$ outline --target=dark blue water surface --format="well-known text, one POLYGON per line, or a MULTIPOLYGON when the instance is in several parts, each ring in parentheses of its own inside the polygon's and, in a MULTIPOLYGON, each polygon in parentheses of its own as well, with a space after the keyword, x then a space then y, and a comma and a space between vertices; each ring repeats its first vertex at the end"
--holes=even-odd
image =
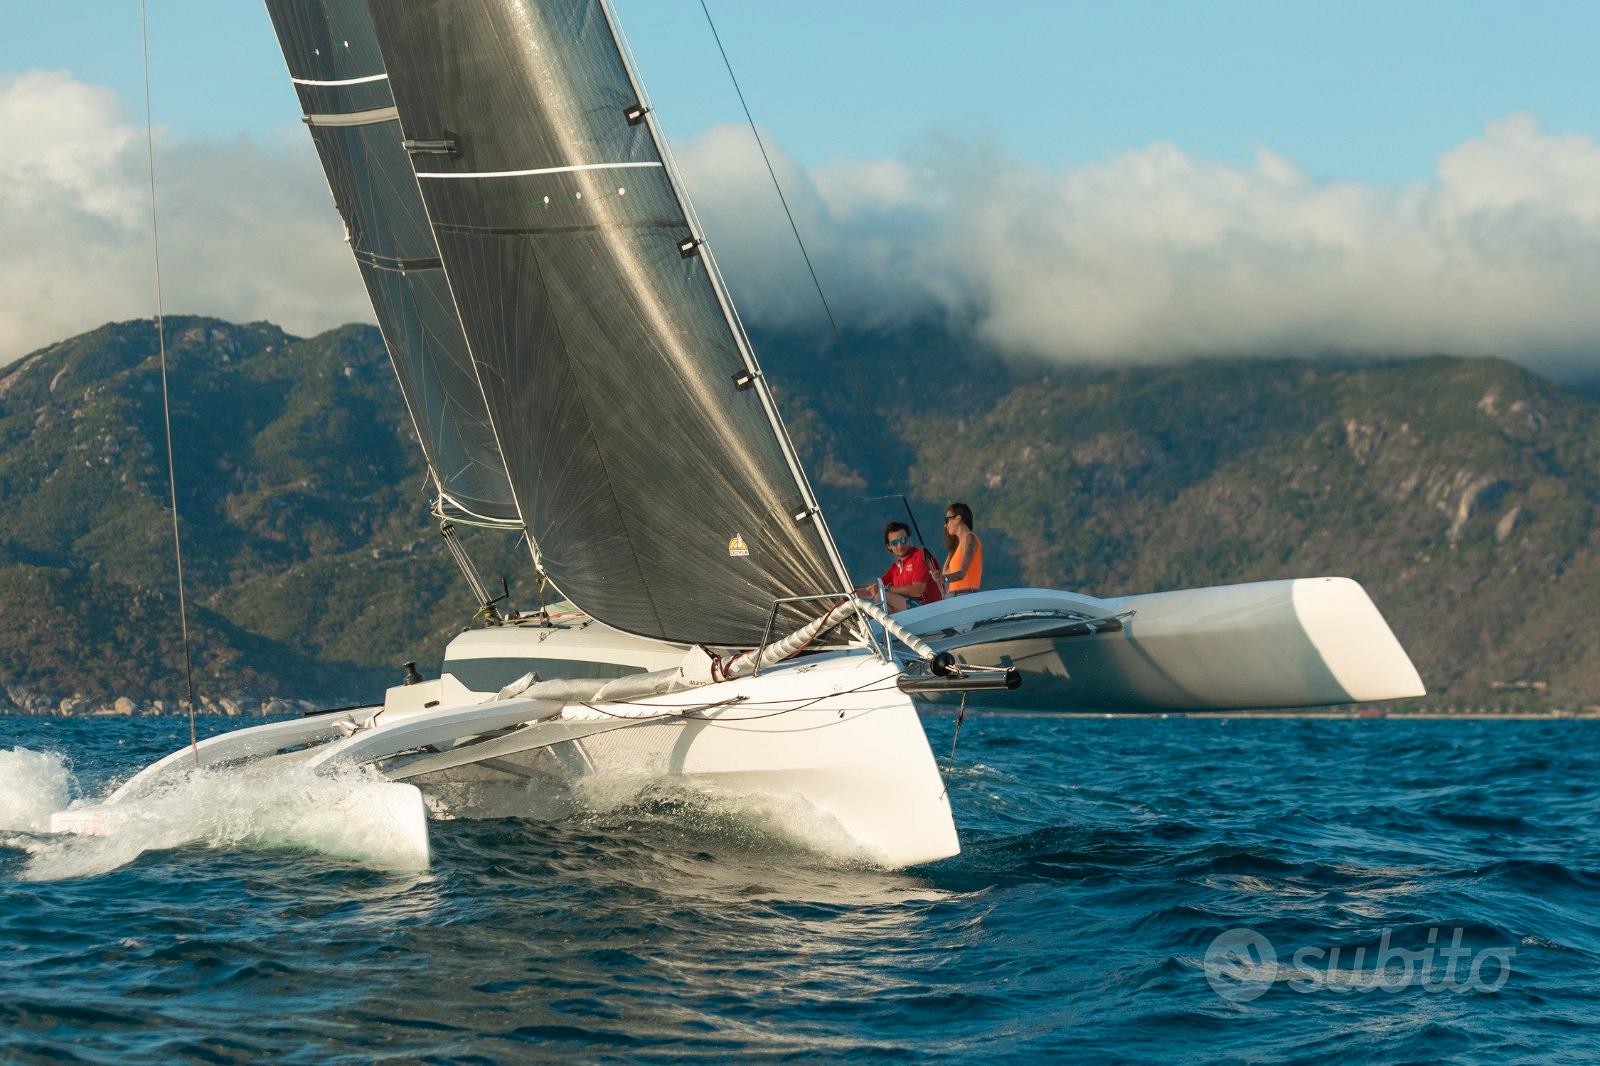
MULTIPOLYGON (((1101 1061, 1597 1061, 1600 1049, 1600 722, 977 718, 968 718, 949 782, 965 853, 929 868, 890 874, 831 859, 726 808, 667 794, 595 815, 434 823, 432 869, 398 874, 286 843, 153 849, 113 871, 55 881, 37 834, 0 830, 0 1060, 290 1062, 892 1058, 938 1060, 1057 1057, 1101 1061)), ((170 719, 0 719, 0 747, 65 754, 82 793, 93 794, 186 739, 186 726, 170 719)), ((930 718, 929 735, 941 755, 950 749, 952 719, 930 718)), ((0 796, 32 787, 13 757, 0 796)))

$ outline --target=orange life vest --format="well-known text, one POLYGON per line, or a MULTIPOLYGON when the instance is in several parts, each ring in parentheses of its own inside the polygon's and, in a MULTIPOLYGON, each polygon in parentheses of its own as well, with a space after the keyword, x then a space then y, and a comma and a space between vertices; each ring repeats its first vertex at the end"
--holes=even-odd
POLYGON ((967 565, 966 573, 958 580, 951 581, 948 586, 948 591, 952 593, 977 591, 981 586, 983 559, 981 540, 974 534, 971 539, 971 558, 970 563, 963 559, 960 544, 942 568, 946 574, 960 570, 963 565, 967 565))

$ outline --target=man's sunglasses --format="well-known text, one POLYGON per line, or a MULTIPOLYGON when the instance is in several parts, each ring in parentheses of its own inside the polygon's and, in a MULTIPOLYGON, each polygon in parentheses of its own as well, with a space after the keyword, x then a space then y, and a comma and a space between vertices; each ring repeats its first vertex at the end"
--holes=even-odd
POLYGON ((908 543, 909 537, 903 535, 886 541, 886 547, 893 548, 908 543))

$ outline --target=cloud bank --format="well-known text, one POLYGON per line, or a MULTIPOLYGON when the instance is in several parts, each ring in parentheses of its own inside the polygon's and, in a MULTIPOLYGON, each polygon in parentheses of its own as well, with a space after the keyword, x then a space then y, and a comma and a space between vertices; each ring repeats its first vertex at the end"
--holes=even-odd
MULTIPOLYGON (((0 364, 106 321, 151 316, 155 308, 144 126, 111 90, 79 82, 64 72, 33 71, 0 79, 0 138, 9 148, 0 159, 0 232, 5 242, 0 265, 0 364)), ((287 130, 283 145, 181 138, 156 128, 164 300, 168 313, 204 313, 240 321, 269 319, 299 333, 372 316, 313 150, 303 130, 287 130)))
MULTIPOLYGON (((1172 144, 1155 144, 1091 164, 1051 171, 1008 156, 1002 147, 930 139, 909 159, 840 163, 806 173, 786 161, 779 173, 837 314, 858 322, 889 322, 931 312, 952 316, 1008 352, 1096 362, 1167 360, 1207 354, 1309 354, 1330 352, 1501 354, 1556 373, 1600 372, 1600 144, 1590 137, 1549 134, 1529 115, 1500 119, 1441 157, 1433 179, 1396 189, 1318 180, 1264 147, 1246 168, 1194 158, 1172 144)), ((817 304, 748 131, 729 128, 705 133, 681 154, 738 295, 753 318, 801 318, 817 304)))
MULTIPOLYGON (((1592 375, 1600 366, 1600 145, 1592 137, 1548 132, 1529 114, 1503 118, 1440 157, 1433 177, 1398 189, 1318 179, 1264 147, 1247 167, 1206 160, 1160 142, 1089 164, 1049 169, 1018 160, 1000 146, 930 136, 903 158, 839 162, 807 171, 776 150, 773 160, 837 317, 857 325, 892 325, 938 316, 1014 353, 1093 362, 1156 361, 1211 354, 1308 354, 1332 351, 1495 353, 1556 373, 1592 375)), ((57 72, 32 72, 0 81, 0 131, 14 147, 0 163, 0 225, 9 251, 0 270, 0 362, 108 319, 149 315, 151 304, 143 128, 112 93, 57 72)), ((307 136, 292 128, 279 144, 157 137, 167 307, 242 320, 268 318, 300 333, 371 316, 307 136)), ((741 308, 751 320, 788 324, 821 323, 820 308, 748 129, 719 126, 679 147, 679 159, 741 308)))

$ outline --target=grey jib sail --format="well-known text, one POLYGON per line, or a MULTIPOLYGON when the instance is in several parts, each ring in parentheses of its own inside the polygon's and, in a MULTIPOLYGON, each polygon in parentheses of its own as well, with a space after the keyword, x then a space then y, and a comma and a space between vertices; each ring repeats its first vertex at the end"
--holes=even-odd
POLYGON ((518 515, 409 161, 364 0, 267 0, 269 9, 310 130, 370 297, 446 513, 462 512, 489 519, 515 523, 518 515))
POLYGON ((605 11, 599 0, 368 0, 382 55, 438 247, 524 521, 545 572, 579 606, 618 629, 673 640, 747 646, 759 640, 774 598, 839 591, 846 578, 747 350, 732 324, 660 151, 605 11))

